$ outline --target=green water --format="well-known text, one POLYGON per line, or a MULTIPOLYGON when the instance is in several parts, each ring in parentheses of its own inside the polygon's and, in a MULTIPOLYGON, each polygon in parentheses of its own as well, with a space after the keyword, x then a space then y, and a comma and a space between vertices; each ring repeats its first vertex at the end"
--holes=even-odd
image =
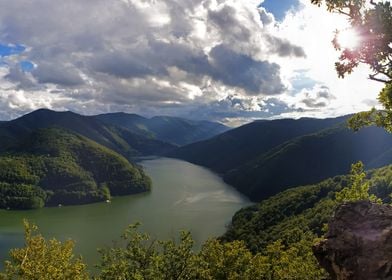
POLYGON ((225 226, 229 223, 233 214, 241 208, 250 204, 248 200, 222 181, 222 179, 207 169, 179 160, 164 158, 141 161, 141 164, 154 183, 151 192, 138 195, 113 198, 112 203, 100 203, 87 205, 56 208, 47 208, 30 211, 0 211, 0 260, 2 264, 10 248, 21 246, 23 242, 23 234, 22 219, 26 218, 39 226, 41 232, 47 237, 55 237, 62 240, 70 238, 76 241, 76 252, 82 254, 87 263, 91 265, 97 262, 98 258, 96 248, 111 244, 113 240, 117 240, 127 225, 138 221, 143 224, 143 229, 158 238, 163 239, 174 237, 182 229, 190 230, 198 245, 210 237, 221 235, 225 230, 225 226))

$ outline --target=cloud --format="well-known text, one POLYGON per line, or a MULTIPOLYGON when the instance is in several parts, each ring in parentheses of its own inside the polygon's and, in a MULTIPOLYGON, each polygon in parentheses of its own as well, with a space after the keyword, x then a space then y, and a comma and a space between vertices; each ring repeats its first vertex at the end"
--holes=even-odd
POLYGON ((304 89, 301 93, 304 97, 302 98, 300 102, 306 105, 306 107, 311 108, 322 108, 328 106, 331 100, 335 99, 335 96, 331 94, 330 89, 326 86, 317 86, 309 90, 304 89))
POLYGON ((249 95, 256 95, 260 94, 269 95, 279 94, 284 92, 285 88, 280 77, 280 65, 266 61, 257 61, 246 55, 236 53, 226 46, 222 45, 218 45, 211 50, 210 56, 213 61, 212 77, 223 82, 224 84, 237 87, 244 88, 249 95))
MULTIPOLYGON (((9 100, 13 95, 22 96, 31 95, 47 100, 43 103, 54 109, 71 108, 79 112, 93 113, 115 109, 139 112, 166 112, 172 114, 194 110, 196 106, 202 106, 225 99, 233 92, 242 97, 276 95, 284 93, 287 88, 281 76, 281 66, 270 60, 270 55, 285 56, 303 56, 301 48, 270 32, 266 26, 273 23, 273 16, 257 6, 256 1, 225 0, 182 1, 172 0, 159 1, 107 0, 66 1, 52 0, 38 0, 33 3, 27 0, 11 1, 0 0, 0 42, 23 46, 23 52, 14 54, 5 67, 2 83, 8 86, 0 102, 11 105, 5 111, 15 111, 15 104, 9 100), (35 64, 31 71, 23 71, 20 67, 22 60, 35 64), (16 95, 15 91, 23 92, 16 95)), ((19 98, 21 104, 18 108, 32 109, 43 104, 39 102, 32 102, 19 98)))
POLYGON ((303 1, 301 10, 290 11, 280 23, 256 0, 110 0, 67 0, 20 0, 16 1, 0 0, 0 46, 24 48, 1 58, 0 69, 0 100, 1 118, 8 119, 41 107, 73 110, 80 113, 90 114, 114 111, 125 111, 149 115, 166 114, 228 121, 261 117, 297 116, 309 111, 325 115, 362 108, 368 104, 369 96, 363 92, 364 83, 356 83, 348 93, 347 82, 336 81, 331 54, 335 55, 327 34, 334 27, 326 15, 303 1), (325 85, 336 99, 326 98, 316 86, 325 85), (20 67, 24 60, 35 66, 28 71, 20 67), (350 93, 361 97, 355 105, 349 104, 352 100, 350 93))
POLYGON ((270 49, 273 53, 277 53, 279 56, 286 57, 302 57, 306 58, 306 55, 304 50, 302 47, 294 45, 287 40, 288 39, 283 39, 278 37, 267 35, 266 37, 269 43, 270 49))
POLYGON ((60 63, 56 64, 50 63, 41 63, 31 72, 36 79, 38 83, 45 84, 55 84, 61 87, 70 87, 79 86, 84 84, 83 80, 78 73, 78 69, 73 66, 69 66, 61 65, 60 63))

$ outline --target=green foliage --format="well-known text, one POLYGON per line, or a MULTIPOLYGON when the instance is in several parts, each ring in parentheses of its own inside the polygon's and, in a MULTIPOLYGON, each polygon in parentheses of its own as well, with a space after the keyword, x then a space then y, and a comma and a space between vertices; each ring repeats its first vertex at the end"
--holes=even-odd
POLYGON ((137 231, 137 225, 131 225, 123 236, 123 245, 101 251, 102 255, 102 262, 98 267, 101 272, 97 279, 155 279, 159 280, 186 279, 215 280, 243 280, 264 279, 268 280, 291 279, 325 279, 325 272, 319 268, 310 248, 314 239, 302 240, 289 247, 278 241, 269 245, 263 253, 252 254, 242 241, 237 241, 225 243, 215 239, 208 240, 197 253, 192 250, 193 240, 188 232, 182 232, 178 243, 172 240, 166 241, 160 241, 152 240, 150 236, 137 231))
MULTIPOLYGON (((325 272, 318 267, 310 248, 313 241, 314 235, 289 246, 285 245, 279 240, 267 246, 263 252, 252 254, 243 241, 237 241, 225 243, 215 239, 207 240, 199 251, 193 251, 194 242, 189 232, 181 232, 178 240, 154 240, 148 234, 140 232, 137 225, 130 225, 123 235, 121 241, 110 248, 100 250, 102 258, 98 268, 97 275, 92 279, 99 280, 109 279, 124 280, 133 279, 150 280, 256 280, 260 279, 271 280, 308 280, 326 279, 325 272)), ((89 279, 86 266, 80 257, 76 259, 73 254, 74 242, 69 240, 65 242, 60 242, 54 239, 48 241, 41 235, 37 233, 37 227, 25 221, 25 247, 10 250, 10 260, 6 260, 4 272, 0 273, 0 280, 26 279, 24 280, 89 279)))
POLYGON ((339 192, 336 193, 336 201, 339 203, 355 201, 364 200, 369 200, 375 202, 381 202, 381 200, 377 198, 374 194, 369 194, 370 182, 366 178, 366 173, 364 170, 364 165, 360 160, 359 162, 352 164, 350 175, 350 186, 345 188, 339 192))
POLYGON ((349 120, 349 126, 356 131, 363 127, 374 125, 385 128, 388 132, 392 132, 392 84, 390 83, 383 88, 378 97, 379 102, 384 106, 384 110, 377 110, 374 108, 369 111, 356 114, 349 120))
POLYGON ((290 189, 264 200, 258 204, 243 209, 239 211, 234 215, 226 233, 220 238, 226 242, 231 242, 235 240, 243 240, 248 248, 254 253, 263 252, 268 245, 280 239, 285 245, 290 246, 302 240, 309 240, 309 235, 322 236, 325 232, 325 228, 336 207, 340 203, 334 197, 345 194, 349 194, 348 197, 352 197, 371 198, 378 197, 377 202, 390 203, 392 190, 392 165, 369 171, 366 179, 363 171, 363 167, 360 163, 354 165, 352 173, 346 176, 340 176, 326 180, 315 185, 303 186, 290 189), (351 194, 352 186, 354 186, 355 193, 351 194), (359 197, 356 193, 358 188, 361 194, 359 197), (362 188, 364 185, 369 187, 362 188))
POLYGON ((122 242, 123 246, 115 245, 114 247, 100 250, 102 257, 101 263, 97 266, 101 272, 97 279, 147 279, 196 279, 192 277, 197 273, 195 265, 196 261, 196 256, 192 249, 194 242, 189 232, 181 232, 180 239, 178 243, 174 240, 162 241, 151 239, 150 235, 138 232, 138 224, 134 225, 130 225, 122 237, 122 242))
POLYGON ((20 184, 16 184, 0 183, 0 208, 7 209, 7 208, 16 209, 31 209, 40 208, 44 206, 47 196, 45 192, 40 188, 36 186, 20 184))
POLYGON ((8 154, 0 155, 0 208, 24 209, 39 208, 45 205, 52 206, 60 204, 66 205, 88 203, 107 200, 113 195, 123 195, 137 193, 149 190, 151 182, 141 168, 128 162, 125 158, 115 152, 92 141, 82 136, 56 128, 36 130, 21 144, 8 154))
POLYGON ((37 233, 37 227, 25 221, 25 247, 10 250, 10 260, 5 262, 5 272, 0 274, 0 280, 14 280, 18 279, 31 280, 58 280, 69 279, 78 280, 89 279, 86 267, 81 258, 75 258, 73 254, 74 243, 72 241, 60 242, 55 239, 47 240, 41 235, 37 233))

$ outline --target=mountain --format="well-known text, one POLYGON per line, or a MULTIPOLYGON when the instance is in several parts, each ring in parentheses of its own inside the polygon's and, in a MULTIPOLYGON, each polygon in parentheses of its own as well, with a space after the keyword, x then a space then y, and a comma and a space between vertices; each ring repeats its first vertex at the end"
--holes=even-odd
POLYGON ((183 159, 199 165, 205 166, 219 173, 224 173, 243 164, 259 155, 264 153, 276 146, 295 137, 315 132, 340 123, 344 121, 348 117, 341 117, 332 119, 317 119, 305 118, 297 120, 289 119, 285 119, 269 121, 256 121, 237 128, 233 129, 207 140, 191 144, 177 149, 168 154, 171 156, 183 159))
POLYGON ((351 163, 360 160, 372 167, 378 167, 390 163, 392 158, 392 136, 380 128, 371 127, 363 129, 356 133, 346 128, 346 117, 321 120, 316 119, 282 120, 255 122, 232 130, 205 141, 195 143, 175 150, 168 155, 208 167, 222 174, 225 181, 233 186, 254 201, 259 201, 293 186, 311 184, 335 175, 344 174, 349 170, 351 163))
POLYGON ((108 124, 115 125, 119 127, 125 128, 135 133, 148 137, 181 146, 213 137, 214 136, 229 130, 229 128, 219 123, 214 122, 190 120, 176 117, 162 116, 158 116, 151 118, 145 118, 135 114, 117 113, 97 115, 95 118, 108 124))
POLYGON ((0 208, 27 209, 61 204, 66 205, 88 203, 107 200, 112 195, 122 195, 142 192, 150 189, 151 182, 140 167, 130 163, 127 159, 115 152, 81 135, 58 128, 48 128, 35 130, 6 153, 0 156, 0 208))
POLYGON ((4 151, 18 145, 25 138, 29 136, 32 131, 42 128, 54 127, 63 128, 86 137, 117 152, 127 157, 156 154, 160 154, 174 148, 173 145, 138 134, 134 133, 129 130, 111 125, 106 124, 93 117, 80 115, 72 112, 57 112, 45 109, 40 109, 14 120, 8 122, 0 123, 0 152, 4 151))

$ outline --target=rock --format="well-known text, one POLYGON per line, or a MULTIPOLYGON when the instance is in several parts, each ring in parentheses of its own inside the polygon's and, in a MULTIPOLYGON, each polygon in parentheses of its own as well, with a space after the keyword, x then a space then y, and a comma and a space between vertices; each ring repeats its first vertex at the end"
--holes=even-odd
POLYGON ((388 205, 381 205, 365 201, 342 204, 336 211, 334 216, 329 224, 329 229, 324 240, 314 246, 313 251, 321 266, 327 270, 333 279, 341 280, 352 279, 359 280, 388 279, 392 279, 392 207, 388 205))

